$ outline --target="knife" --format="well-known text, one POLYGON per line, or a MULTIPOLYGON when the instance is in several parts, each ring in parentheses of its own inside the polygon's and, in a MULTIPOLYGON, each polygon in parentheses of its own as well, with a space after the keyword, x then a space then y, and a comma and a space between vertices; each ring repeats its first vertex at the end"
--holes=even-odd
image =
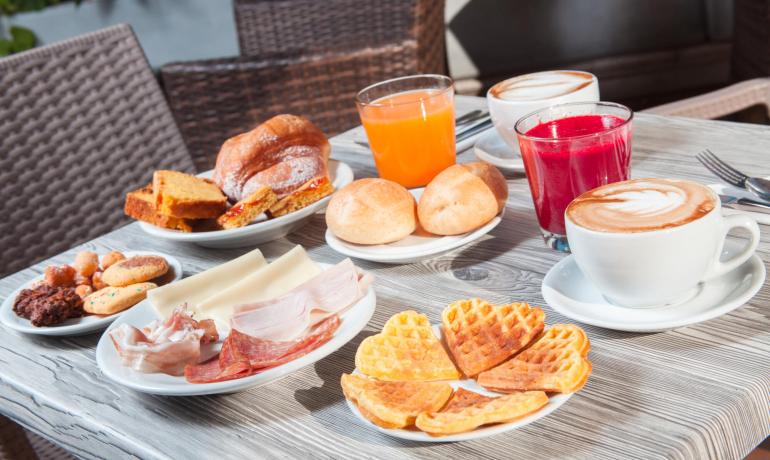
POLYGON ((469 127, 457 134, 456 138, 456 142, 458 143, 492 127, 493 125, 491 118, 487 118, 487 119, 470 127, 469 127))
POLYGON ((721 204, 727 207, 733 209, 750 212, 756 212, 764 214, 770 214, 770 204, 747 198, 741 198, 729 195, 719 194, 721 204))

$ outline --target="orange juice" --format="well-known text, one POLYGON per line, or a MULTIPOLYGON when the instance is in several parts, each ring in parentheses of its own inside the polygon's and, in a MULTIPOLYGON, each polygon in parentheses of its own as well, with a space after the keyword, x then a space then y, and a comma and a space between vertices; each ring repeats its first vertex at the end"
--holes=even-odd
POLYGON ((359 104, 360 117, 364 126, 380 177, 397 182, 406 187, 417 187, 424 186, 440 172, 455 162, 455 146, 453 94, 452 87, 442 89, 425 89, 401 92, 380 98, 369 104, 359 104))

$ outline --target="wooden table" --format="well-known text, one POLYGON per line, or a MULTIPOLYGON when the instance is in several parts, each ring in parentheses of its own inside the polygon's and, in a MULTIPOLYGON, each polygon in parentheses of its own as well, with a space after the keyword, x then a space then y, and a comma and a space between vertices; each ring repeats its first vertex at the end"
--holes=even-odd
MULTIPOLYGON (((750 303, 719 319, 665 333, 632 334, 585 326, 592 343, 593 373, 586 387, 555 413, 518 431, 470 442, 427 445, 390 438, 363 426, 346 408, 339 383, 340 374, 353 370, 355 349, 363 338, 379 330, 391 315, 406 308, 417 308, 438 322, 441 309, 452 300, 476 295, 498 303, 516 299, 543 306, 540 288, 542 277, 563 255, 546 248, 540 237, 525 176, 509 175, 510 195, 504 220, 485 240, 421 264, 395 266, 358 262, 377 277, 378 308, 366 330, 335 354, 278 382, 238 394, 204 397, 177 398, 143 395, 109 382, 97 369, 94 350, 100 334, 65 339, 23 336, 0 327, 0 412, 85 458, 265 458, 474 458, 742 458, 770 433, 770 290, 766 284, 750 303)), ((746 171, 770 175, 770 129, 761 126, 638 115, 634 123, 633 176, 687 177, 709 183, 715 180, 692 156, 706 146, 746 171)), ((47 263, 70 261, 78 249, 156 250, 176 254, 189 275, 235 257, 248 249, 218 250, 154 241, 132 224, 0 281, 0 298, 6 297, 21 283, 41 273, 47 263)), ((277 257, 297 243, 305 246, 316 261, 336 262, 344 258, 324 245, 325 222, 320 214, 306 227, 285 238, 260 246, 267 257, 277 257)), ((350 132, 333 139, 334 157, 350 163, 359 177, 375 175, 369 152, 352 143, 350 132)), ((485 106, 482 98, 458 98, 459 112, 485 106)), ((761 258, 770 260, 767 228, 762 228, 761 258)), ((548 323, 569 321, 544 305, 548 323)), ((470 162, 473 153, 465 152, 459 159, 470 162)))

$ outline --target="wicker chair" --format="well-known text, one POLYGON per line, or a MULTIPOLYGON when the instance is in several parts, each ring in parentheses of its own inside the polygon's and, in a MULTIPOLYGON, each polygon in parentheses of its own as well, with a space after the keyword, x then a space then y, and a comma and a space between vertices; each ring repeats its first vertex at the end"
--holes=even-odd
POLYGON ((741 82, 712 92, 647 109, 642 112, 663 115, 710 119, 720 118, 756 105, 763 105, 770 118, 770 78, 759 78, 741 82))
POLYGON ((15 272, 33 263, 112 230, 128 222, 122 211, 124 192, 149 183, 153 169, 166 168, 189 171, 194 169, 189 155, 154 76, 130 27, 120 25, 0 60, 0 193, 4 197, 0 202, 0 244, 3 253, 0 276, 15 272))
POLYGON ((37 456, 24 431, 21 427, 4 416, 0 415, 0 460, 36 460, 37 456))
POLYGON ((444 0, 402 0, 398 1, 362 0, 234 0, 236 26, 242 56, 261 56, 274 53, 299 53, 306 56, 331 51, 351 51, 413 42, 417 49, 416 73, 445 73, 444 0))
POLYGON ((287 112, 307 116, 330 136, 356 126, 359 122, 354 102, 356 92, 369 84, 398 76, 421 73, 445 73, 443 0, 410 0, 399 2, 383 2, 376 0, 331 0, 325 3, 314 0, 237 0, 234 5, 242 54, 240 58, 167 64, 161 70, 164 87, 175 118, 199 171, 211 169, 221 145, 227 138, 250 129, 271 116, 287 112))

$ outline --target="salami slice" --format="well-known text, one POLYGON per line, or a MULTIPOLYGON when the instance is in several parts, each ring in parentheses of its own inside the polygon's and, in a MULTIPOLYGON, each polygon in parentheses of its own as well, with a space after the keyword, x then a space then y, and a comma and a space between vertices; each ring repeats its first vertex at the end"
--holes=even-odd
POLYGON ((193 383, 210 383, 240 378, 252 375, 258 372, 284 364, 305 355, 329 341, 339 326, 340 320, 337 315, 333 315, 316 325, 306 336, 299 340, 288 342, 277 342, 255 338, 242 333, 236 330, 232 330, 229 336, 225 339, 219 356, 201 364, 189 365, 185 368, 185 375, 188 382, 193 383))

